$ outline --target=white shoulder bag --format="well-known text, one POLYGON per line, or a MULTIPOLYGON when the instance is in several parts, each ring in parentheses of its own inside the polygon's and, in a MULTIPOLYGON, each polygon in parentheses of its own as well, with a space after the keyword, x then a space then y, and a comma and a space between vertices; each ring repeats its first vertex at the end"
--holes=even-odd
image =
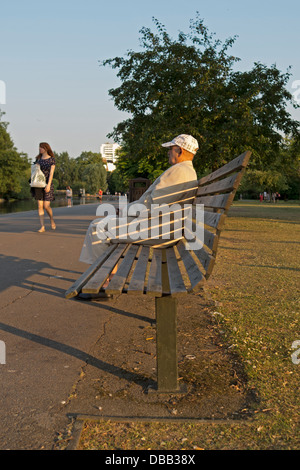
POLYGON ((40 165, 36 163, 31 166, 31 179, 30 186, 34 188, 45 188, 46 184, 46 179, 44 173, 41 171, 40 166, 40 165))

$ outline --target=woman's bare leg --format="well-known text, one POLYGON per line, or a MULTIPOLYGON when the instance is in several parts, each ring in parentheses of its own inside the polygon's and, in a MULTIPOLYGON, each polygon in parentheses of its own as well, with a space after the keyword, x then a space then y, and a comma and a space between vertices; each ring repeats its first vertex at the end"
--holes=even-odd
POLYGON ((43 206, 47 213, 50 219, 51 227, 53 229, 57 228, 56 227, 53 217, 52 207, 51 209, 50 205, 50 201, 44 201, 44 202, 43 206))
POLYGON ((38 213, 40 221, 41 227, 39 231, 39 232, 43 232, 45 231, 44 220, 44 211, 43 202, 42 200, 38 200, 38 213))

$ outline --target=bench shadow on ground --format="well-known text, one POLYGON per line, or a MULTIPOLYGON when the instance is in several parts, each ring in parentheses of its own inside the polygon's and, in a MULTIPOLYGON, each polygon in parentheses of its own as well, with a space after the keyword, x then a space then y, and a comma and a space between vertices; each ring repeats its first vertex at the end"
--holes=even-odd
MULTIPOLYGON (((49 279, 53 279, 56 284, 65 281, 72 283, 77 276, 82 273, 77 271, 58 268, 44 262, 39 262, 29 259, 21 259, 17 257, 0 255, 0 262, 1 266, 6 268, 1 270, 0 281, 0 293, 11 287, 18 287, 25 288, 29 290, 58 297, 64 299, 65 289, 49 284, 49 279), (29 279, 33 275, 44 276, 47 282, 43 283, 29 279), (59 276, 50 274, 52 272, 59 273, 59 276), (67 274, 71 274, 70 278, 67 274)), ((28 340, 62 352, 62 353, 71 355, 89 364, 93 367, 100 369, 104 371, 109 370, 110 374, 114 374, 118 377, 126 372, 129 381, 140 381, 140 377, 135 372, 128 372, 107 362, 107 363, 81 350, 36 334, 0 322, 0 329, 11 334, 22 337, 28 340)), ((128 312, 108 305, 104 305, 107 310, 119 315, 128 315, 129 317, 151 323, 151 319, 146 316, 137 315, 132 312, 128 312)), ((98 309, 102 306, 94 302, 88 302, 89 308, 94 308, 98 309)), ((86 302, 80 302, 83 306, 86 302)), ((12 298, 8 299, 11 303, 12 298)))
MULTIPOLYGON (((0 322, 0 329, 5 332, 15 335, 44 346, 48 348, 54 349, 63 353, 74 357, 87 363, 93 367, 100 369, 105 372, 107 370, 110 374, 114 374, 118 377, 122 374, 124 374, 124 370, 114 366, 99 359, 81 350, 63 343, 23 330, 0 322)), ((135 382, 139 382, 140 378, 137 374, 133 373, 127 372, 128 376, 128 380, 135 382)))
MULTIPOLYGON (((6 267, 0 275, 0 292, 5 290, 10 287, 15 286, 21 287, 33 291, 58 297, 64 299, 66 290, 58 285, 64 282, 69 286, 82 273, 76 270, 64 269, 53 266, 45 262, 39 262, 29 259, 20 258, 12 256, 5 256, 0 254, 0 264, 6 267), (39 282, 36 278, 30 279, 32 275, 42 276, 46 282, 39 282), (12 278, 15 281, 12 283, 12 278), (52 286, 50 282, 52 280, 52 286)), ((139 315, 133 312, 128 312, 124 310, 112 307, 108 302, 92 302, 81 300, 75 298, 67 301, 70 302, 80 302, 81 305, 87 305, 93 308, 105 307, 105 309, 119 315, 123 315, 150 323, 154 321, 146 315, 139 315)))
POLYGON ((30 290, 36 290, 40 289, 41 292, 48 293, 52 291, 53 295, 61 295, 66 291, 56 286, 52 286, 47 283, 43 284, 38 282, 35 280, 30 280, 30 277, 36 274, 42 276, 46 279, 56 278, 55 273, 59 272, 60 273, 59 277, 68 282, 73 282, 73 278, 69 277, 68 274, 80 275, 81 273, 78 271, 67 269, 58 268, 42 261, 36 261, 31 259, 21 258, 14 256, 8 256, 0 254, 0 263, 2 268, 0 275, 0 292, 5 290, 13 286, 24 287, 30 290))

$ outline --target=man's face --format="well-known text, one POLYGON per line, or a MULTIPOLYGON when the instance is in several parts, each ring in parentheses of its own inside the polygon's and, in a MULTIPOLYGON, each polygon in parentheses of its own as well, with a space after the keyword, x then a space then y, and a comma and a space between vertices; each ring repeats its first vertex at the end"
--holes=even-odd
POLYGON ((175 145, 175 146, 170 147, 168 151, 169 164, 172 165, 179 163, 181 154, 181 150, 180 147, 175 145))

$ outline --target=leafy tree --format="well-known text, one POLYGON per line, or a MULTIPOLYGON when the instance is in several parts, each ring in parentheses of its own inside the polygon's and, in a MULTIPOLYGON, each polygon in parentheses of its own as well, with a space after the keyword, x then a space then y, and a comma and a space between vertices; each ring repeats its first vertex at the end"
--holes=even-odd
POLYGON ((55 178, 57 179, 59 188, 64 189, 69 185, 73 187, 73 188, 84 187, 91 192, 95 192, 100 182, 102 187, 106 187, 106 171, 104 167, 102 157, 100 153, 94 153, 90 151, 83 151, 80 156, 74 159, 69 156, 68 152, 63 152, 59 154, 55 154, 56 160, 55 178), (93 178, 95 178, 95 182, 93 182, 93 178), (89 171, 92 173, 89 175, 89 171))
POLYGON ((125 57, 117 57, 105 60, 101 64, 118 70, 117 75, 121 81, 121 86, 108 91, 118 110, 130 113, 130 117, 117 125, 109 136, 123 146, 124 155, 119 158, 118 168, 129 177, 144 176, 154 180, 168 165, 165 150, 160 147, 160 143, 170 140, 176 135, 182 133, 192 134, 199 140, 200 148, 194 162, 199 174, 212 169, 230 160, 236 155, 247 149, 253 150, 254 157, 250 163, 260 169, 270 163, 278 152, 283 134, 292 135, 299 139, 298 122, 293 120, 286 110, 286 103, 292 100, 292 96, 285 88, 291 72, 281 73, 274 65, 270 67, 255 62, 253 69, 248 72, 233 72, 233 66, 239 59, 228 53, 236 38, 229 38, 223 42, 214 38, 197 14, 196 20, 190 22, 190 33, 180 32, 176 41, 171 38, 162 24, 153 18, 157 33, 153 33, 149 28, 141 28, 141 51, 128 51, 125 57))
POLYGON ((90 164, 102 164, 103 166, 103 161, 101 153, 97 153, 90 151, 83 151, 80 156, 75 159, 76 163, 77 170, 79 174, 83 171, 84 167, 90 164))
POLYGON ((7 197, 14 199, 18 199, 21 200, 26 199, 30 199, 32 198, 32 194, 31 194, 29 182, 31 174, 31 168, 27 168, 18 178, 18 184, 15 190, 10 191, 7 197))
POLYGON ((0 111, 0 195, 6 198, 16 194, 20 193, 24 184, 24 178, 28 178, 28 170, 30 166, 29 160, 27 155, 17 151, 11 138, 7 130, 8 123, 1 121, 1 117, 5 114, 0 111))
POLYGON ((75 179, 76 173, 76 163, 69 155, 66 151, 59 154, 55 153, 55 179, 57 180, 59 189, 65 189, 69 184, 70 186, 75 179))
POLYGON ((90 163, 84 167, 82 175, 82 179, 86 184, 86 188, 88 193, 93 194, 97 193, 100 187, 104 193, 107 188, 107 174, 106 170, 102 164, 96 163, 90 163))
POLYGON ((285 174, 287 181, 288 187, 288 191, 282 191, 284 198, 295 199, 300 199, 300 144, 299 140, 294 139, 290 140, 286 139, 282 148, 281 157, 284 162, 284 167, 280 170, 285 174))
POLYGON ((115 192, 119 192, 123 193, 128 191, 129 186, 129 182, 124 176, 120 170, 121 169, 116 169, 108 174, 107 180, 108 188, 111 194, 115 194, 115 192))
POLYGON ((105 169, 101 153, 97 153, 90 151, 83 151, 80 156, 75 159, 75 180, 78 181, 85 181, 84 177, 83 179, 83 174, 84 174, 87 166, 92 165, 98 165, 104 169, 105 169))
POLYGON ((265 170, 249 169, 246 174, 244 180, 241 185, 239 189, 239 193, 247 192, 258 197, 258 193, 265 191, 269 193, 287 191, 289 187, 288 185, 286 176, 282 173, 276 170, 271 169, 265 170))
POLYGON ((295 140, 285 139, 284 140, 281 145, 280 150, 268 167, 267 169, 249 168, 246 173, 239 188, 238 193, 245 195, 257 197, 260 192, 266 191, 270 193, 275 192, 279 192, 284 198, 295 199, 300 199, 300 153, 299 144, 297 144, 295 140))

